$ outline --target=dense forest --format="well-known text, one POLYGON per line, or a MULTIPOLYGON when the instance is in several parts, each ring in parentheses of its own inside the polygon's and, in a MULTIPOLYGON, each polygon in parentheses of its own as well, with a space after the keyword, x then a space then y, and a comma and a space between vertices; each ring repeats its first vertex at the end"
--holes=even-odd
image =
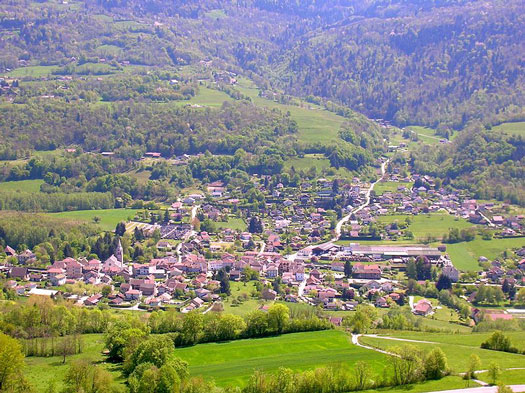
POLYGON ((310 0, 294 1, 246 0, 232 3, 227 1, 91 0, 80 3, 62 4, 49 0, 36 7, 29 1, 7 1, 0 16, 0 26, 6 31, 1 44, 0 69, 15 68, 25 62, 60 66, 58 73, 95 74, 108 67, 120 67, 123 63, 164 67, 194 64, 203 59, 215 59, 231 69, 247 72, 264 87, 274 86, 296 95, 312 94, 338 101, 373 117, 386 118, 400 125, 412 123, 460 129, 472 118, 491 124, 524 117, 523 64, 519 55, 524 49, 522 0, 484 2, 461 0, 438 0, 434 1, 338 0, 329 4, 310 0))
POLYGON ((491 199, 506 200, 516 204, 525 205, 525 141, 522 137, 493 132, 473 123, 457 137, 452 144, 443 145, 438 148, 421 145, 418 151, 412 153, 412 164, 416 171, 433 175, 443 179, 445 184, 451 184, 456 187, 470 190, 478 199, 491 199))

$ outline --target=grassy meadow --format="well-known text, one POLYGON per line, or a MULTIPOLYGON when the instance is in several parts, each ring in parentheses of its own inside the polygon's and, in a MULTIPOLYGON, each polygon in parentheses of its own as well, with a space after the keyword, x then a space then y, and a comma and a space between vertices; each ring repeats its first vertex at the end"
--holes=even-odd
POLYGON ((519 135, 525 137, 525 122, 510 122, 506 123, 503 123, 499 125, 492 128, 493 131, 504 132, 508 134, 519 135))
POLYGON ((377 195, 381 195, 387 192, 397 192, 398 188, 398 187, 403 186, 409 189, 413 186, 412 182, 408 183, 400 182, 391 182, 385 181, 387 182, 381 182, 377 183, 374 187, 374 191, 377 195))
POLYGON ((40 192, 40 186, 45 182, 42 180, 22 180, 18 181, 14 181, 4 182, 0 183, 0 191, 10 191, 21 192, 36 193, 40 192))
POLYGON ((117 224, 122 221, 128 221, 128 218, 133 218, 138 210, 132 209, 104 209, 100 210, 88 210, 72 211, 56 213, 48 213, 50 216, 70 219, 94 223, 94 217, 99 217, 100 219, 98 224, 102 230, 107 231, 114 230, 117 224))
POLYGON ((37 392, 47 392, 50 386, 54 383, 56 391, 60 391, 63 386, 63 380, 67 372, 72 361, 79 359, 87 360, 92 363, 100 366, 112 373, 116 383, 123 384, 124 380, 118 366, 110 363, 105 363, 105 358, 102 352, 104 348, 104 336, 101 334, 82 335, 84 348, 83 353, 67 357, 65 365, 62 362, 62 357, 58 356, 50 357, 27 357, 24 374, 28 380, 37 392))
POLYGON ((465 229, 472 227, 473 225, 465 220, 448 214, 438 213, 433 214, 422 214, 414 216, 400 215, 390 215, 377 217, 379 222, 388 223, 392 223, 396 221, 400 224, 403 224, 408 216, 411 222, 408 228, 413 234, 415 241, 422 240, 429 237, 432 237, 438 240, 452 228, 465 229))
POLYGON ((214 379, 219 386, 237 385, 244 385, 255 370, 275 371, 280 367, 287 367, 297 371, 311 369, 325 365, 340 363, 350 366, 358 360, 366 360, 376 373, 381 373, 383 366, 389 361, 385 355, 352 345, 348 336, 340 331, 333 330, 316 332, 297 333, 268 338, 241 340, 230 342, 201 344, 193 347, 176 349, 174 354, 189 363, 190 375, 195 376, 201 376, 207 379, 214 379))
MULTIPOLYGON (((497 363, 502 368, 525 367, 525 356, 517 354, 481 349, 479 344, 489 335, 485 335, 481 340, 470 334, 452 334, 444 335, 425 332, 420 334, 412 332, 408 335, 404 331, 399 336, 397 332, 391 336, 406 339, 428 341, 428 343, 405 342, 375 337, 363 337, 359 340, 364 344, 389 351, 396 347, 408 344, 415 346, 425 351, 427 351, 437 346, 441 348, 447 356, 449 367, 456 373, 463 372, 468 369, 471 354, 478 355, 482 363, 482 368, 488 367, 491 362, 497 363)), ((516 341, 515 345, 522 345, 516 341)), ((525 375, 523 380, 525 383, 525 375)))

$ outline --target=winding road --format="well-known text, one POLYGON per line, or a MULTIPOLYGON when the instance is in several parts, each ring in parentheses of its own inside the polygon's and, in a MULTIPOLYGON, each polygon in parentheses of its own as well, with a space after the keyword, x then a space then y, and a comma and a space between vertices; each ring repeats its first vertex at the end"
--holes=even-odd
POLYGON ((331 242, 336 241, 340 239, 342 230, 342 226, 347 222, 348 222, 352 215, 360 211, 369 205, 371 200, 370 196, 372 191, 377 183, 381 181, 384 177, 386 172, 386 167, 391 159, 387 159, 386 161, 381 164, 381 176, 374 182, 370 186, 367 191, 365 195, 365 202, 357 207, 351 210, 349 214, 342 218, 337 224, 335 228, 335 235, 331 242))

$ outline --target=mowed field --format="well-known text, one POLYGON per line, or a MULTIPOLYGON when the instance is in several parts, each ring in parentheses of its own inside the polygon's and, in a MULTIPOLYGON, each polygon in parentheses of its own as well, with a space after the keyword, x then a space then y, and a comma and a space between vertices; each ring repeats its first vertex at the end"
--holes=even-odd
POLYGON ((511 122, 507 123, 503 123, 499 125, 492 128, 493 131, 496 131, 505 132, 509 134, 520 135, 524 137, 525 137, 525 122, 511 122))
POLYGON ((22 192, 35 193, 40 192, 40 186, 45 182, 42 180, 23 180, 19 181, 1 182, 0 185, 0 191, 11 191, 22 192))
POLYGON ((456 267, 461 270, 468 270, 470 271, 479 270, 479 265, 478 260, 480 256, 484 256, 490 260, 494 259, 507 249, 513 249, 520 248, 525 246, 525 238, 515 238, 483 240, 479 235, 472 241, 453 244, 447 244, 447 252, 456 267))
POLYGON ((60 391, 63 386, 63 381, 66 374, 72 361, 81 359, 86 360, 103 368, 112 373, 116 384, 124 384, 124 379, 117 365, 105 362, 105 358, 102 354, 104 347, 104 336, 101 334, 91 334, 87 335, 82 335, 83 343, 83 353, 67 357, 65 365, 62 362, 63 358, 59 356, 49 357, 27 357, 25 362, 26 366, 24 370, 24 374, 30 383, 35 389, 35 391, 41 393, 49 391, 50 385, 55 384, 56 391, 60 391))
POLYGON ((241 340, 223 343, 214 343, 202 344, 192 347, 176 349, 174 354, 189 363, 190 372, 191 376, 201 376, 207 379, 214 379, 219 386, 244 385, 255 370, 275 371, 280 367, 285 367, 300 371, 337 363, 343 363, 350 367, 357 361, 365 359, 378 375, 388 362, 388 357, 377 352, 358 347, 352 344, 348 335, 340 331, 332 330, 326 331, 288 334, 269 338, 241 340))
POLYGON ((98 224, 102 230, 107 231, 114 230, 117 224, 122 221, 128 221, 128 219, 134 217, 138 210, 134 209, 103 209, 101 210, 88 210, 72 211, 56 213, 46 213, 51 216, 56 217, 68 218, 70 219, 92 223, 94 223, 94 218, 99 216, 100 220, 98 224))
POLYGON ((448 233, 450 228, 466 229, 472 227, 473 225, 465 220, 448 214, 435 213, 433 214, 422 214, 414 216, 412 215, 390 215, 377 217, 379 222, 388 223, 392 223, 396 221, 400 224, 404 224, 407 217, 409 218, 411 222, 408 228, 413 234, 416 241, 424 239, 430 236, 436 238, 437 240, 441 239, 444 234, 448 233))
MULTIPOLYGON (((409 344, 418 347, 424 351, 428 351, 435 347, 439 347, 443 350, 447 357, 449 366, 454 372, 465 372, 468 368, 471 354, 475 354, 479 356, 482 363, 481 368, 486 369, 493 362, 499 365, 502 369, 507 368, 525 367, 525 356, 520 354, 515 354, 483 349, 479 346, 491 333, 477 334, 439 334, 424 332, 394 332, 390 337, 413 340, 427 341, 430 343, 406 342, 374 337, 361 337, 360 341, 364 344, 385 350, 390 351, 395 347, 409 344)), ((524 347, 522 333, 510 334, 504 333, 512 337, 513 344, 519 348, 524 347)), ((522 380, 525 384, 525 371, 522 380)))

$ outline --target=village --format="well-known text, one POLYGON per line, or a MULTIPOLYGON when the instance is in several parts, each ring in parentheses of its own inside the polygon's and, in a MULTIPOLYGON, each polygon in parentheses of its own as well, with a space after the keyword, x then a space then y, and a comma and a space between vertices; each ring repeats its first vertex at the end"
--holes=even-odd
MULTIPOLYGON (((53 297, 59 295, 83 306, 138 310, 150 310, 158 308, 175 308, 181 312, 221 310, 224 302, 230 302, 230 282, 256 282, 256 288, 251 295, 264 308, 267 302, 279 301, 308 304, 330 312, 352 311, 363 302, 387 309, 393 305, 409 304, 415 315, 430 316, 437 308, 425 297, 416 303, 407 294, 407 279, 412 279, 425 288, 442 277, 451 285, 464 285, 464 298, 472 303, 476 294, 476 285, 511 286, 515 293, 525 282, 525 246, 514 251, 515 268, 506 267, 500 260, 479 259, 489 267, 474 274, 457 270, 447 253, 447 244, 433 241, 417 241, 404 223, 380 223, 379 218, 402 214, 411 217, 441 213, 493 230, 495 236, 523 236, 523 216, 504 215, 500 206, 475 200, 437 186, 429 176, 400 176, 395 169, 389 174, 385 169, 388 162, 384 160, 381 181, 370 184, 355 178, 350 182, 317 179, 295 186, 272 182, 270 177, 253 176, 264 205, 255 213, 242 208, 248 198, 220 181, 209 183, 204 191, 191 193, 172 203, 165 214, 152 222, 151 217, 139 216, 126 224, 126 236, 156 238, 155 257, 147 261, 131 260, 124 251, 120 239, 112 255, 105 260, 69 257, 45 267, 38 266, 35 254, 30 250, 18 252, 8 246, 4 250, 6 257, 0 269, 9 279, 7 285, 19 296, 42 295, 53 297), (246 223, 245 228, 221 227, 221 223, 237 220, 246 223), (70 289, 81 284, 93 289, 88 293, 79 293, 70 289), (380 194, 374 191, 376 185, 392 188, 380 194), (399 244, 395 244, 396 239, 405 239, 399 244)), ((494 318, 513 318, 508 312, 496 312, 494 318)), ((342 318, 333 316, 334 323, 340 324, 342 318)))

